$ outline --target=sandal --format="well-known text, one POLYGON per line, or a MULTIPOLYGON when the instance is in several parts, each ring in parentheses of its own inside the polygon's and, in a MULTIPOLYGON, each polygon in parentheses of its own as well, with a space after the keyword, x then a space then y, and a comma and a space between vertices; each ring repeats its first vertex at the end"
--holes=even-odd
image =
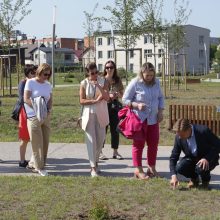
POLYGON ((117 153, 118 154, 113 155, 113 159, 123 160, 124 159, 121 155, 117 153))

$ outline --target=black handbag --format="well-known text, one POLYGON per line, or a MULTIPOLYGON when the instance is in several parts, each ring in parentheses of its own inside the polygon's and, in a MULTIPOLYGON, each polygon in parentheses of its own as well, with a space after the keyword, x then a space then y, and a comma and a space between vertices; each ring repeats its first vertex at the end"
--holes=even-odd
POLYGON ((110 109, 112 109, 118 112, 119 111, 123 108, 123 106, 121 102, 120 102, 116 99, 112 101, 108 104, 110 107, 110 109))
POLYGON ((19 121, 19 115, 22 105, 22 104, 20 100, 17 100, 17 101, 13 109, 11 114, 11 118, 15 120, 15 121, 19 121))

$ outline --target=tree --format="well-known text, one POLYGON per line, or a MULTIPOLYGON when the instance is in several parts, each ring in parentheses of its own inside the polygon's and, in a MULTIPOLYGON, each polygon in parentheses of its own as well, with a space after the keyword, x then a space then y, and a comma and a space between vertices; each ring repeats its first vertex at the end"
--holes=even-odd
POLYGON ((32 0, 2 0, 0 3, 0 12, 1 10, 0 19, 0 31, 1 29, 3 35, 2 40, 5 40, 8 47, 10 48, 10 40, 12 32, 15 27, 20 24, 23 19, 32 11, 28 9, 27 8, 29 4, 30 4, 32 0))
POLYGON ((173 24, 172 23, 169 29, 169 48, 172 49, 173 49, 174 53, 179 53, 182 48, 187 44, 185 37, 184 26, 188 20, 189 15, 191 14, 191 10, 188 10, 188 1, 182 0, 174 0, 174 8, 175 20, 173 24))
POLYGON ((220 50, 217 50, 215 53, 215 59, 218 65, 220 65, 220 50))
POLYGON ((154 64, 156 69, 156 50, 157 42, 158 42, 162 41, 163 33, 163 27, 162 20, 161 16, 163 7, 163 0, 141 0, 140 3, 141 14, 140 12, 139 15, 141 16, 140 27, 141 25, 142 34, 146 34, 147 33, 152 37, 152 41, 154 48, 153 55, 154 53, 154 64))
POLYGON ((110 22, 113 27, 114 30, 118 31, 119 35, 117 39, 118 43, 118 46, 122 47, 125 51, 126 55, 126 85, 128 82, 128 58, 129 50, 133 49, 136 44, 136 40, 139 38, 140 34, 140 30, 135 19, 135 14, 137 11, 139 5, 139 1, 133 0, 115 0, 115 7, 106 6, 104 9, 111 13, 111 17, 107 19, 107 18, 104 19, 105 21, 110 22))
MULTIPOLYGON (((10 47, 11 43, 10 41, 13 29, 18 25, 22 22, 21 21, 32 11, 27 9, 28 5, 30 4, 32 0, 2 0, 0 3, 0 30, 2 34, 2 45, 7 53, 7 50, 9 55, 10 53, 10 47)), ((10 83, 10 94, 11 96, 12 86, 12 82, 10 70, 10 60, 9 58, 8 71, 9 69, 10 83)))
POLYGON ((214 61, 215 57, 215 54, 217 50, 217 45, 213 44, 211 44, 210 47, 210 64, 214 61))
MULTIPOLYGON (((84 11, 84 14, 86 19, 84 23, 83 22, 83 27, 85 30, 85 34, 87 35, 88 39, 89 55, 89 63, 90 61, 90 57, 91 41, 95 39, 92 38, 94 37, 95 27, 95 22, 97 21, 96 17, 94 17, 95 12, 96 8, 97 10, 98 4, 97 2, 93 9, 91 13, 84 11)), ((100 21, 98 21, 97 25, 97 29, 100 29, 101 27, 100 21)))

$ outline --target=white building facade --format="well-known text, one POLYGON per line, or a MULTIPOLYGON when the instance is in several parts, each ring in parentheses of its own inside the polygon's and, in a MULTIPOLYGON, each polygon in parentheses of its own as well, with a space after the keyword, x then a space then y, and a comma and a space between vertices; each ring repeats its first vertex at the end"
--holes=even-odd
MULTIPOLYGON (((169 42, 162 43, 157 41, 155 49, 153 44, 152 35, 149 33, 140 36, 137 40, 134 49, 129 51, 128 66, 128 70, 135 73, 138 73, 142 64, 147 61, 155 65, 156 62, 156 72, 161 72, 162 68, 163 58, 167 70, 173 71, 173 67, 172 63, 175 57, 177 65, 177 71, 183 72, 183 64, 184 62, 182 54, 186 54, 186 71, 192 73, 207 73, 209 69, 209 58, 210 36, 210 30, 203 28, 191 25, 184 25, 184 31, 187 44, 183 49, 182 47, 181 55, 174 55, 172 51, 168 51, 169 46, 169 42), (170 61, 168 61, 168 57, 170 57, 170 61), (167 65, 171 65, 169 69, 167 65)), ((123 67, 124 69, 126 65, 126 58, 125 51, 119 45, 118 39, 120 36, 115 33, 114 40, 115 50, 115 54, 110 30, 105 32, 100 32, 96 39, 96 63, 98 67, 99 71, 103 71, 104 65, 107 60, 113 60, 117 63, 117 68, 123 67)))

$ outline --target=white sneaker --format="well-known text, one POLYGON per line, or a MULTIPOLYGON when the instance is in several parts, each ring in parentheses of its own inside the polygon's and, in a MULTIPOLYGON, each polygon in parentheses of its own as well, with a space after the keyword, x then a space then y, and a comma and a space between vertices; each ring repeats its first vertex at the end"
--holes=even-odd
POLYGON ((48 176, 48 172, 45 170, 38 170, 38 173, 42 176, 48 176))
POLYGON ((92 170, 91 173, 91 177, 98 177, 99 176, 96 171, 92 170))

